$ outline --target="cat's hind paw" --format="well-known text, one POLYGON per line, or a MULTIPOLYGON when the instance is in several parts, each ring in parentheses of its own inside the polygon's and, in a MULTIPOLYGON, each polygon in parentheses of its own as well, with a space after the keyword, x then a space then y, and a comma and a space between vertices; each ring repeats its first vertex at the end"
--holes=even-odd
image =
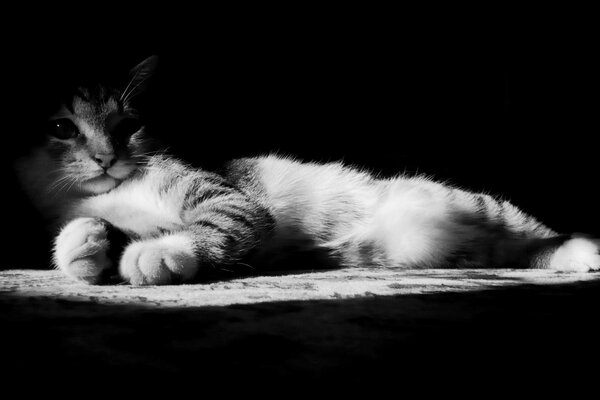
POLYGON ((92 284, 100 283, 104 275, 113 264, 108 256, 109 245, 107 223, 101 219, 93 218, 77 218, 65 226, 55 240, 54 255, 54 264, 69 277, 92 284))
POLYGON ((121 259, 119 269, 121 276, 133 285, 163 285, 188 281, 194 278, 198 269, 198 261, 194 249, 193 240, 181 234, 173 234, 150 240, 135 242, 127 247, 121 259))
POLYGON ((552 255, 549 262, 549 268, 557 271, 580 272, 596 271, 600 270, 600 240, 582 236, 574 235, 574 237, 563 243, 552 255))

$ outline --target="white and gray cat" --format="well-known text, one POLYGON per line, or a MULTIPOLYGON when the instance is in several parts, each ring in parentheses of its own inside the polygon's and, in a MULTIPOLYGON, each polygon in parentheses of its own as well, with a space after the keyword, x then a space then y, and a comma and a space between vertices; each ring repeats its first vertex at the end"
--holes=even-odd
POLYGON ((400 176, 393 179, 377 179, 367 173, 336 163, 325 164, 303 163, 274 155, 236 160, 228 163, 222 175, 195 169, 161 152, 147 136, 132 99, 144 89, 156 63, 153 56, 132 70, 132 79, 124 90, 101 86, 80 88, 50 120, 49 134, 45 143, 17 163, 20 179, 39 209, 54 223, 58 233, 54 247, 55 266, 72 278, 90 283, 102 283, 115 274, 134 285, 170 284, 191 281, 203 271, 238 265, 269 266, 285 259, 292 260, 308 253, 319 254, 323 263, 346 267, 359 266, 410 268, 490 267, 542 268, 565 271, 588 271, 600 269, 599 241, 584 236, 559 235, 513 205, 485 194, 472 193, 421 177, 400 176))

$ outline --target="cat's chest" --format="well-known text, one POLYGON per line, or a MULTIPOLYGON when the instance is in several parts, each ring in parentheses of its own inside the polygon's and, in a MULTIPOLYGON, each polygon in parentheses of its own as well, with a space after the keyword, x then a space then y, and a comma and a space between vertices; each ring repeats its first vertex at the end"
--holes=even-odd
POLYGON ((161 230, 170 230, 182 226, 180 214, 181 206, 179 198, 173 194, 160 191, 156 183, 146 180, 129 182, 108 193, 86 199, 76 204, 71 217, 98 217, 106 220, 123 231, 134 233, 141 236, 146 236, 154 234, 161 230))

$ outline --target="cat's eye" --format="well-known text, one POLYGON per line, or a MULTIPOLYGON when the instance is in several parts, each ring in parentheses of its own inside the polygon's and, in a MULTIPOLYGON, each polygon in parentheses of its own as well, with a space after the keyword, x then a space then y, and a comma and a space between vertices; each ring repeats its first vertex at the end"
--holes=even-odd
POLYGON ((61 118, 63 119, 58 119, 49 121, 48 134, 62 140, 70 139, 75 137, 79 135, 79 130, 71 120, 66 118, 61 118))
POLYGON ((128 137, 134 134, 142 128, 142 124, 138 119, 132 118, 125 118, 119 121, 112 131, 112 135, 116 137, 125 138, 123 137, 128 137))

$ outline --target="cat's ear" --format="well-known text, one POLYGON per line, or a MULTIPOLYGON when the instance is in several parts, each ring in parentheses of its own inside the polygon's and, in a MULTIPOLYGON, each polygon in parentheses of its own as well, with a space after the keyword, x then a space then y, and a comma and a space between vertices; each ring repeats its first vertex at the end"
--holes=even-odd
POLYGON ((154 55, 149 57, 131 69, 129 82, 123 91, 121 97, 122 102, 126 103, 145 90, 150 79, 156 70, 158 62, 158 57, 154 55))

